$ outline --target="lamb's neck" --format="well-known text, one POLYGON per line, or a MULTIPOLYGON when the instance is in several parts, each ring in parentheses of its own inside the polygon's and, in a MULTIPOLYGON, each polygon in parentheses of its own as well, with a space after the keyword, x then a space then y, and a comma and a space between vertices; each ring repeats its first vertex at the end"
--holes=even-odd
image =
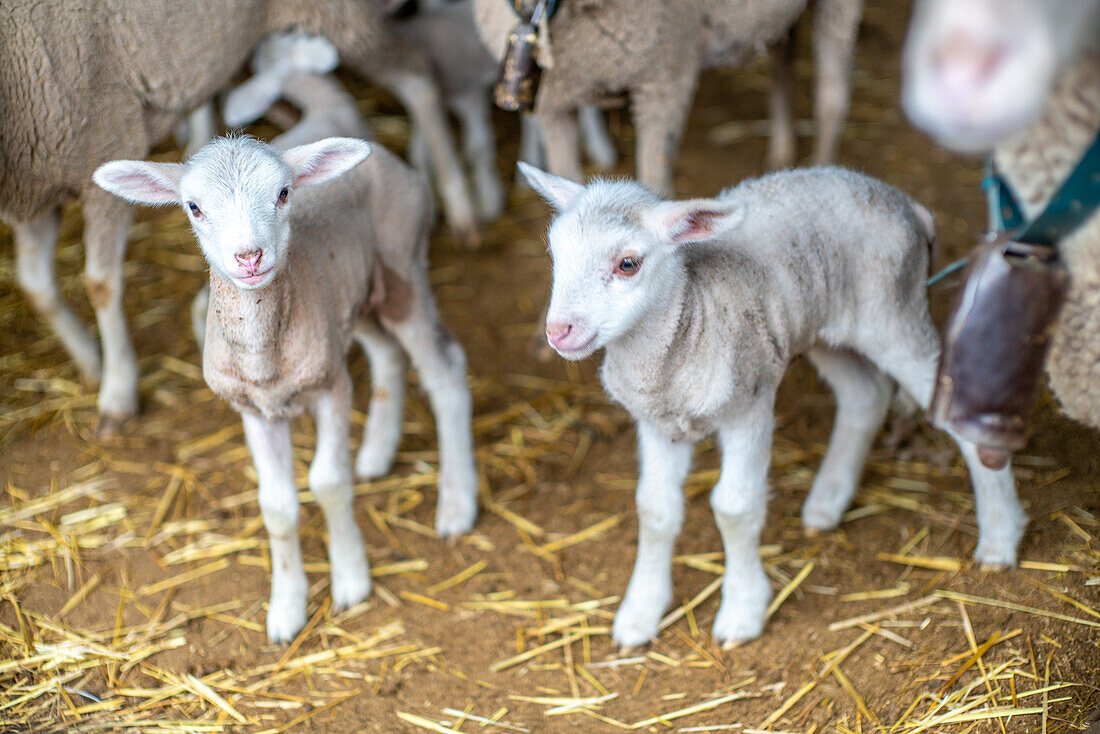
POLYGON ((996 147, 994 158, 997 166, 1011 186, 1028 218, 1036 216, 1051 198, 1095 138, 1100 127, 1100 54, 1080 55, 1065 69, 1055 85, 1039 118, 1025 130, 996 147))
POLYGON ((242 371, 250 382, 263 383, 273 378, 279 364, 280 338, 288 321, 291 304, 291 293, 285 272, 277 275, 263 289, 247 290, 236 287, 232 282, 212 271, 210 279, 211 304, 223 335, 242 371))
MULTIPOLYGON (((662 298, 627 332, 607 346, 607 360, 620 361, 648 371, 653 370, 666 371, 666 365, 685 321, 684 312, 691 309, 694 298, 686 273, 681 270, 675 274, 674 278, 662 288, 662 298)), ((656 380, 645 384, 658 384, 656 380)))

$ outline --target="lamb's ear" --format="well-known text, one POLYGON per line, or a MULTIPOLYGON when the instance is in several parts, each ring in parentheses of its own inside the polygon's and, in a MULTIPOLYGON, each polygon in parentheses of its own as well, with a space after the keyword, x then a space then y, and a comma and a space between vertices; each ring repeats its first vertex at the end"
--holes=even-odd
POLYGON ((293 45, 291 55, 291 68, 319 75, 327 74, 335 70, 339 64, 339 54, 335 46, 325 37, 316 35, 300 34, 293 45))
POLYGON ((371 146, 365 141, 354 138, 328 138, 317 142, 291 148, 283 154, 285 160, 291 167, 296 185, 312 185, 332 179, 346 172, 367 158, 371 151, 371 146))
POLYGON ((120 160, 103 164, 93 173, 93 181, 102 188, 119 197, 138 204, 156 205, 176 204, 180 202, 180 182, 186 167, 181 164, 120 160))
POLYGON ((252 122, 260 117, 278 101, 281 96, 281 77, 275 73, 266 71, 258 73, 229 92, 226 99, 222 116, 229 127, 235 127, 252 122))
POLYGON ((648 224, 660 236, 678 244, 685 244, 704 241, 730 230, 739 225, 745 217, 746 205, 737 199, 695 199, 685 201, 663 202, 652 209, 645 217, 648 224))
POLYGON ((533 189, 541 195, 555 210, 560 211, 567 209, 584 189, 584 186, 568 179, 548 173, 521 161, 517 163, 519 169, 533 189))

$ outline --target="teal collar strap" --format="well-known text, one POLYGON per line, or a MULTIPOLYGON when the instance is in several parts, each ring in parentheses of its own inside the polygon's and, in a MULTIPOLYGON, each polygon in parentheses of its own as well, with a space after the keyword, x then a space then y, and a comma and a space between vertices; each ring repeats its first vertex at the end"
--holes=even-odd
POLYGON ((991 160, 987 167, 987 174, 983 184, 989 202, 991 227, 1000 232, 1014 232, 1012 239, 1020 242, 1053 247, 1087 220, 1100 206, 1100 130, 1097 137, 1041 213, 1032 222, 1027 222, 1017 201, 1006 181, 994 171, 991 160))

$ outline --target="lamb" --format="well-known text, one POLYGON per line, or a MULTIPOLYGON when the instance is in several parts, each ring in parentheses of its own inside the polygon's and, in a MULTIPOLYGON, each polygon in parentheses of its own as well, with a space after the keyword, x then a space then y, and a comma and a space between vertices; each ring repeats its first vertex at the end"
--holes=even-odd
POLYGON ((476 518, 477 477, 472 448, 471 403, 462 348, 439 321, 427 276, 431 202, 424 179, 380 146, 349 138, 331 138, 283 152, 252 138, 216 138, 185 164, 114 161, 97 168, 93 180, 107 191, 133 202, 151 205, 178 203, 184 207, 210 270, 211 307, 207 319, 203 372, 209 387, 239 410, 259 480, 259 501, 272 549, 272 586, 266 632, 273 642, 288 642, 305 624, 307 589, 297 534, 298 497, 293 474, 289 419, 309 408, 317 425, 317 445, 308 480, 327 521, 333 605, 346 608, 370 594, 369 569, 360 532, 354 520, 349 438, 352 385, 345 361, 352 338, 367 351, 374 386, 367 429, 355 462, 355 474, 366 479, 388 472, 400 437, 407 351, 431 399, 439 433, 440 459, 436 528, 441 537, 467 532, 476 518))
POLYGON ((368 140, 374 140, 372 131, 360 113, 357 101, 331 73, 340 64, 337 49, 326 38, 298 32, 280 32, 268 36, 257 46, 252 59, 253 76, 230 91, 227 96, 223 114, 227 125, 234 127, 250 123, 264 114, 281 98, 285 98, 301 112, 301 118, 294 125, 270 142, 282 151, 329 137, 351 137, 368 140))
MULTIPOLYGON (((672 165, 701 70, 708 67, 740 64, 756 50, 769 47, 774 67, 772 98, 772 133, 769 160, 775 168, 792 164, 795 146, 789 96, 791 58, 787 41, 789 32, 806 8, 806 0, 761 2, 718 0, 630 0, 579 0, 561 3, 548 28, 552 64, 545 62, 534 110, 546 142, 549 171, 579 181, 582 175, 573 110, 581 104, 596 103, 611 95, 628 94, 636 127, 638 180, 653 190, 668 194, 672 189, 672 165)), ((819 132, 813 161, 824 164, 834 157, 849 98, 851 68, 863 0, 819 0, 815 5, 816 114, 819 132)), ((510 0, 475 0, 475 12, 482 39, 498 59, 503 55, 509 33, 518 21, 510 0)))
MULTIPOLYGON (((904 52, 903 103, 911 119, 949 149, 972 152, 992 150, 995 167, 1014 192, 1027 220, 1039 215, 1100 132, 1100 3, 1084 0, 1018 1, 974 0, 965 3, 925 0, 916 9, 904 52)), ((1051 339, 1047 362, 1051 388, 1067 415, 1094 428, 1100 428, 1100 210, 1058 245, 1060 254, 1070 276, 1070 287, 1051 339)))
MULTIPOLYGON (((672 598, 671 555, 683 514, 681 487, 688 473, 695 442, 716 433, 722 453, 722 472, 710 498, 725 549, 724 596, 712 631, 716 640, 729 645, 761 634, 771 591, 758 555, 759 535, 764 524, 775 393, 791 358, 804 353, 837 395, 837 417, 827 452, 801 512, 807 530, 835 528, 855 492, 869 450, 887 412, 896 381, 924 407, 930 404, 939 352, 938 336, 928 313, 925 280, 934 233, 931 213, 901 192, 866 176, 838 168, 791 170, 745 181, 711 199, 665 201, 633 181, 596 181, 586 186, 525 166, 527 178, 557 212, 548 232, 554 281, 545 334, 552 347, 567 360, 580 360, 604 348, 601 380, 610 397, 625 407, 637 423, 640 469, 636 497, 639 521, 639 546, 634 571, 613 626, 613 639, 625 648, 643 644, 657 634, 660 617, 672 598)), ((974 445, 956 437, 973 479, 980 533, 975 558, 996 566, 1013 566, 1026 519, 1017 499, 1012 469, 990 470, 981 464, 974 445)))
POLYGON ((240 2, 156 3, 119 2, 51 4, 20 0, 5 3, 0 25, 0 186, 0 218, 11 226, 15 241, 19 281, 34 307, 58 334, 88 385, 102 380, 98 403, 101 432, 110 432, 137 411, 137 365, 122 306, 122 262, 132 214, 129 205, 90 184, 91 172, 107 159, 142 157, 179 122, 228 83, 256 44, 269 32, 292 26, 330 38, 347 64, 395 92, 429 140, 451 225, 465 237, 474 237, 476 220, 426 57, 392 31, 391 25, 370 3, 342 0, 299 3, 282 0, 244 0, 240 2), (60 295, 53 264, 59 225, 58 206, 76 195, 83 201, 85 228, 87 290, 98 322, 103 351, 60 295))

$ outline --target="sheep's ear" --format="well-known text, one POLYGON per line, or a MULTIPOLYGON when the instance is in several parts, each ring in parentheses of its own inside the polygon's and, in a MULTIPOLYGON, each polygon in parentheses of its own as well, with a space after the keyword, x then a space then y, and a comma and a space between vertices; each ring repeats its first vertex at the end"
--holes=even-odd
POLYGON ((533 189, 537 192, 557 211, 562 211, 570 207, 580 193, 584 190, 584 186, 568 179, 548 173, 521 161, 517 163, 519 169, 533 189))
POLYGON ((704 241, 730 230, 739 225, 745 217, 746 206, 743 202, 732 199, 696 199, 677 202, 664 202, 653 208, 646 216, 647 223, 660 236, 678 244, 685 244, 704 241))
POLYGON ((234 127, 253 122, 270 109, 281 96, 281 81, 278 75, 270 72, 261 72, 234 88, 227 96, 223 111, 223 118, 228 126, 234 127))
POLYGON ((119 197, 138 204, 156 205, 176 204, 180 202, 180 184, 185 168, 182 164, 158 163, 139 161, 119 160, 103 164, 93 173, 93 181, 102 188, 119 197))
POLYGON ((341 175, 367 158, 372 148, 366 141, 354 138, 328 138, 317 142, 292 148, 283 154, 285 160, 292 168, 295 185, 310 185, 320 183, 341 175))

